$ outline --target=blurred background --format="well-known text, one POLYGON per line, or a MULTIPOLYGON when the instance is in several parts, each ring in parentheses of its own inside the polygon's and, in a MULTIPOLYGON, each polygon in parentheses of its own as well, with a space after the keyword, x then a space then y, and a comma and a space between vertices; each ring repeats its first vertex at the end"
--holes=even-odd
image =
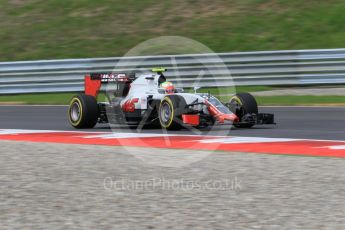
MULTIPOLYGON (((260 105, 345 105, 344 91, 345 77, 345 49, 337 49, 344 47, 345 12, 345 2, 340 0, 315 1, 283 0, 176 0, 172 1, 142 0, 101 0, 97 1, 89 0, 74 1, 70 0, 0 0, 0 94, 30 94, 4 96, 0 97, 0 103, 51 104, 67 104, 73 92, 83 90, 83 76, 91 71, 112 71, 117 60, 86 60, 58 62, 5 63, 13 61, 29 61, 53 59, 113 57, 169 54, 216 53, 229 53, 221 57, 231 72, 231 76, 219 66, 208 68, 210 75, 234 80, 237 92, 250 92, 256 95, 260 105), (191 43, 185 41, 186 47, 168 47, 154 42, 161 36, 174 36, 190 39, 191 43), (146 53, 139 53, 137 46, 151 42, 146 53), (245 51, 274 51, 272 53, 235 54, 231 53, 245 51), (202 45, 208 49, 188 49, 197 43, 202 45), (309 49, 329 49, 338 48, 331 51, 309 51, 309 49), (48 97, 31 93, 52 93, 48 97), (287 53, 280 50, 294 50, 287 53)), ((177 72, 181 79, 194 79, 203 68, 193 69, 194 64, 186 68, 184 60, 177 61, 177 68, 162 64, 154 59, 145 66, 150 69, 154 65, 161 65, 170 69, 168 77, 173 76, 172 82, 177 72)), ((218 96, 228 96, 223 92, 218 96)))
POLYGON ((164 1, 150 0, 129 0, 125 1, 117 0, 81 0, 77 1, 67 0, 0 0, 0 61, 8 61, 71 58, 94 57, 111 57, 123 55, 131 48, 141 42, 154 37, 165 35, 174 35, 187 37, 201 42, 216 52, 300 49, 340 48, 344 46, 345 12, 345 2, 340 0, 331 0, 323 1, 307 0, 303 1, 295 0, 184 0, 164 1))

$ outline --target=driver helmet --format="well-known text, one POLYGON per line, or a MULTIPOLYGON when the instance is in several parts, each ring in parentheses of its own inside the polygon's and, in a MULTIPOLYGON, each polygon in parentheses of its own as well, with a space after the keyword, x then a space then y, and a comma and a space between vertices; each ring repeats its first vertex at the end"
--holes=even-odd
POLYGON ((175 88, 172 82, 163 82, 161 85, 161 86, 165 91, 166 94, 171 94, 175 93, 175 88))

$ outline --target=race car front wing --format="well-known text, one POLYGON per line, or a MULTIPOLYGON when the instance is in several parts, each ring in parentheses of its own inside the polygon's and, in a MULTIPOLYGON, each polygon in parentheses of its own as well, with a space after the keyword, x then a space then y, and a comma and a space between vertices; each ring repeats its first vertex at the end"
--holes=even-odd
POLYGON ((237 122, 235 123, 239 125, 244 124, 263 125, 266 124, 276 124, 274 120, 274 114, 265 113, 251 114, 247 113, 249 114, 246 114, 242 117, 240 122, 237 122))

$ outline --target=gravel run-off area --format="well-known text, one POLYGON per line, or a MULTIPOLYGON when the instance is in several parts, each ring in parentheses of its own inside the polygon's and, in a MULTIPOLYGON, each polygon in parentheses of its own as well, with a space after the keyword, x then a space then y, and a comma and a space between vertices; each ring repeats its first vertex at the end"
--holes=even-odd
MULTIPOLYGON (((0 141, 0 229, 180 229, 345 229, 345 159, 289 156, 247 153, 214 152, 193 163, 179 167, 164 167, 142 160, 138 155, 165 155, 161 160, 179 163, 181 154, 191 154, 186 150, 170 150, 110 147, 102 146, 35 143, 0 141)), ((201 150, 192 154, 204 154, 201 150)))

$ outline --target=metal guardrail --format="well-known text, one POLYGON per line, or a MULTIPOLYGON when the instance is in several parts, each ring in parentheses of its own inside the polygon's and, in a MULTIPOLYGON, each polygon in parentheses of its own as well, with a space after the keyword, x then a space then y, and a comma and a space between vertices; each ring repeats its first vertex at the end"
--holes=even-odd
POLYGON ((130 72, 147 71, 153 67, 159 66, 169 68, 165 75, 172 81, 174 81, 180 86, 191 86, 195 85, 206 86, 253 85, 296 85, 319 84, 340 84, 345 83, 345 49, 325 49, 323 50, 302 50, 280 51, 246 52, 211 54, 179 55, 151 56, 112 58, 74 59, 33 61, 0 62, 0 94, 13 94, 47 92, 70 92, 83 90, 83 79, 85 74, 95 72, 130 72))

